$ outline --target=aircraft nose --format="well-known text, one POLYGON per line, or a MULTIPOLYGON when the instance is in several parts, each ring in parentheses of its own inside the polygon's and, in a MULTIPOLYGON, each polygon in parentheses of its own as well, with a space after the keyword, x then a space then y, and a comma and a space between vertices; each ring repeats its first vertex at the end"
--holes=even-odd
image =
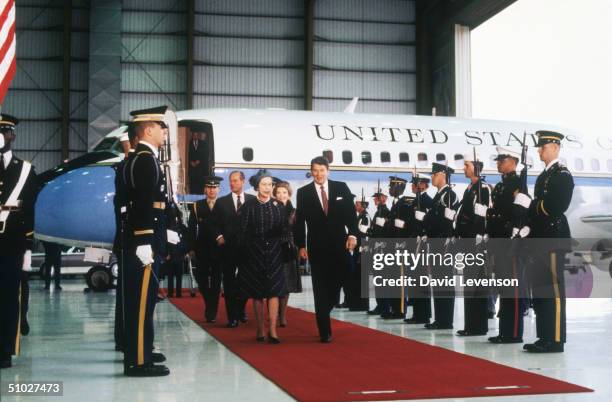
POLYGON ((114 184, 115 172, 111 166, 88 166, 70 171, 49 182, 40 192, 37 199, 35 210, 35 237, 44 240, 50 240, 66 244, 86 246, 112 247, 115 231, 115 222, 113 202, 115 190, 114 184))

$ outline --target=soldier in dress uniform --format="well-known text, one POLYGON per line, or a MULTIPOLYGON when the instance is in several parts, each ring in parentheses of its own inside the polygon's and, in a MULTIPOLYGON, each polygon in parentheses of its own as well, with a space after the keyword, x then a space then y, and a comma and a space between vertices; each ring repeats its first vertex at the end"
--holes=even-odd
POLYGON ((12 366, 12 355, 19 355, 20 341, 20 305, 22 298, 21 292, 22 270, 30 267, 33 242, 34 218, 34 208, 38 187, 35 170, 31 164, 14 156, 11 150, 11 145, 15 138, 15 126, 19 123, 15 117, 3 114, 0 117, 0 368, 7 368, 12 366))
POLYGON ((536 250, 532 255, 535 263, 530 267, 532 291, 534 296, 533 305, 536 316, 536 328, 538 339, 535 343, 523 345, 527 352, 538 353, 563 352, 566 339, 566 302, 564 276, 564 261, 566 252, 570 250, 570 229, 565 214, 572 199, 574 183, 571 173, 559 160, 560 144, 565 135, 550 131, 537 131, 538 141, 537 145, 540 158, 545 164, 545 169, 538 177, 535 184, 534 197, 530 205, 530 218, 528 226, 520 229, 519 233, 529 232, 529 237, 552 239, 550 247, 536 250))
MULTIPOLYGON (((519 196, 521 187, 521 180, 516 171, 520 156, 520 152, 509 148, 497 147, 497 168, 502 180, 496 184, 491 194, 492 206, 487 212, 487 234, 492 239, 512 238, 516 231, 518 217, 516 211, 518 204, 523 199, 519 196)), ((509 289, 501 288, 500 292, 499 323, 499 332, 498 336, 487 338, 491 342, 496 344, 515 343, 522 343, 524 303, 520 289, 509 289)), ((518 279, 522 278, 518 256, 514 255, 513 250, 500 240, 494 240, 489 250, 492 255, 496 277, 503 278, 518 279)))
MULTIPOLYGON (((433 201, 431 197, 426 193, 431 179, 427 176, 423 174, 418 174, 415 172, 412 177, 411 182, 411 188, 416 197, 410 206, 408 229, 408 237, 414 241, 415 247, 415 253, 419 253, 425 245, 423 238, 425 234, 424 219, 426 212, 432 207, 433 201)), ((431 292, 429 286, 418 286, 413 288, 412 302, 413 310, 413 316, 403 321, 408 324, 425 324, 430 322, 431 314, 431 292)), ((427 275, 427 267, 423 266, 419 266, 410 274, 417 279, 422 275, 427 275)), ((410 293, 407 297, 411 298, 410 293)))
MULTIPOLYGON (((407 223, 410 218, 410 211, 411 199, 406 196, 402 196, 406 187, 407 180, 396 176, 389 176, 389 193, 393 198, 392 206, 385 226, 385 237, 390 238, 404 238, 408 237, 408 228, 407 223)), ((385 319, 405 319, 405 297, 401 296, 401 290, 397 289, 400 294, 395 298, 386 298, 386 311, 381 312, 381 317, 385 319)))
POLYGON ((134 151, 137 145, 138 139, 132 127, 128 127, 127 132, 119 139, 123 145, 123 149, 127 149, 124 159, 114 165, 115 175, 115 195, 113 200, 115 216, 116 232, 113 247, 113 251, 117 258, 118 272, 116 292, 115 321, 114 337, 116 351, 123 351, 124 320, 123 311, 123 296, 125 290, 123 286, 123 265, 125 257, 123 253, 125 236, 125 227, 127 216, 127 208, 126 193, 124 175, 124 167, 129 157, 134 151))
POLYGON ((367 238, 370 226, 370 218, 367 212, 369 204, 366 200, 362 189, 362 194, 361 199, 355 201, 356 218, 358 231, 357 244, 352 254, 349 252, 349 272, 350 272, 347 289, 349 290, 347 294, 348 298, 348 307, 350 311, 368 311, 368 298, 361 298, 361 270, 360 249, 362 240, 367 238))
MULTIPOLYGON (((384 228, 390 212, 386 204, 387 200, 387 195, 382 190, 379 183, 375 192, 372 196, 376 207, 376 211, 371 221, 371 224, 369 232, 369 237, 376 238, 384 238, 384 228)), ((380 297, 378 288, 375 288, 375 295, 377 304, 375 308, 367 312, 368 315, 380 315, 385 309, 385 302, 384 298, 380 297)))
POLYGON ((217 314, 223 270, 222 248, 223 244, 223 237, 219 227, 221 218, 219 208, 216 204, 220 183, 224 179, 216 176, 207 176, 203 179, 206 198, 193 204, 189 220, 190 254, 196 256, 197 263, 196 278, 199 290, 205 302, 204 319, 209 323, 215 323, 217 314))
MULTIPOLYGON (((464 155, 464 173, 469 182, 463 196, 457 216, 455 233, 457 237, 462 239, 462 252, 475 254, 483 249, 486 230, 486 215, 490 200, 490 189, 481 176, 483 161, 477 160, 475 153, 464 155)), ((469 287, 464 289, 464 329, 457 331, 459 336, 477 336, 486 335, 488 327, 487 291, 477 287, 469 287)), ((466 279, 482 279, 486 277, 485 267, 472 266, 464 269, 463 274, 466 279)))
MULTIPOLYGON (((432 202, 432 206, 425 216, 424 220, 425 230, 430 246, 430 253, 446 253, 449 249, 453 235, 453 224, 457 206, 456 195, 449 185, 451 176, 454 172, 453 168, 434 162, 432 166, 431 179, 432 183, 438 190, 432 202)), ((433 286, 435 322, 425 324, 425 329, 453 329, 454 303, 454 287, 433 286)), ((453 278, 453 266, 432 266, 432 277, 436 279, 453 278)))
POLYGON ((127 211, 125 233, 123 274, 124 284, 124 338, 123 342, 125 365, 124 374, 131 376, 162 376, 170 374, 166 366, 153 364, 166 360, 161 353, 153 354, 153 312, 157 295, 158 281, 153 264, 160 260, 166 253, 165 178, 158 159, 159 149, 164 142, 166 125, 163 120, 166 106, 162 107, 131 112, 133 119, 131 125, 139 141, 134 153, 130 154, 123 170, 127 211))

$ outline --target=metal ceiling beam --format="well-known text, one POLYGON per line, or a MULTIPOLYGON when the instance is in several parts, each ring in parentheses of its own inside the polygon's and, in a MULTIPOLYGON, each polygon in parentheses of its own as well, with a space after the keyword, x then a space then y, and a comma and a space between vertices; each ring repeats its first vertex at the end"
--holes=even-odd
POLYGON ((195 0, 188 0, 187 19, 187 35, 186 39, 187 49, 186 56, 187 54, 186 73, 186 103, 187 109, 193 109, 193 99, 194 95, 193 91, 194 83, 194 42, 195 20, 195 0))
POLYGON ((72 9, 72 0, 64 0, 64 7, 63 46, 64 52, 63 56, 62 101, 62 127, 61 138, 62 160, 69 159, 70 116, 70 96, 71 56, 71 43, 72 9))
POLYGON ((304 91, 304 110, 313 110, 313 77, 314 73, 313 69, 314 55, 314 0, 305 0, 304 25, 304 72, 305 76, 304 83, 305 86, 304 91))

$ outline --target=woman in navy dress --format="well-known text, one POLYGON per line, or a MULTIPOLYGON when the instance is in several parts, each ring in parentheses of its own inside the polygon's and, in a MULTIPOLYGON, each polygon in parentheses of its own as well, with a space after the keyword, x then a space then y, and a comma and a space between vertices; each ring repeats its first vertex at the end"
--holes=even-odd
POLYGON ((273 185, 271 176, 265 171, 261 171, 251 179, 251 183, 257 191, 257 197, 244 205, 241 215, 241 224, 244 249, 246 253, 245 264, 238 272, 240 289, 246 298, 252 298, 254 302, 255 317, 257 325, 257 340, 261 342, 265 340, 264 335, 264 310, 263 299, 267 301, 269 325, 268 342, 276 344, 280 342, 277 335, 276 328, 279 311, 279 297, 287 295, 286 282, 283 269, 282 248, 282 238, 287 222, 283 204, 272 198, 273 185))

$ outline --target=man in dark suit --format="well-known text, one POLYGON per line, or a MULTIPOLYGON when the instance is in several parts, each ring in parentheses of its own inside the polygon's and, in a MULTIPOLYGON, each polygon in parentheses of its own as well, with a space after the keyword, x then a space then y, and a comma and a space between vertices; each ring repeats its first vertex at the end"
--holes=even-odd
POLYGON ((205 177, 208 173, 208 145, 206 139, 206 133, 201 133, 194 130, 189 146, 189 175, 190 193, 195 194, 201 194, 204 186, 204 181, 205 177))
POLYGON ((197 270, 196 277, 199 290, 205 302, 205 308, 204 315, 206 322, 214 323, 217 315, 223 269, 221 255, 222 235, 219 229, 219 222, 220 216, 219 209, 216 205, 220 182, 224 179, 214 176, 210 176, 205 179, 204 191, 207 198, 194 203, 189 222, 190 254, 197 257, 197 270))
POLYGON ((229 180, 231 193, 223 197, 219 198, 216 204, 220 210, 220 229, 222 236, 220 241, 223 246, 223 290, 228 320, 228 327, 233 328, 238 326, 238 320, 246 324, 247 318, 244 310, 245 308, 246 300, 240 299, 237 293, 237 271, 242 264, 241 257, 244 253, 239 246, 240 219, 239 216, 241 207, 249 200, 254 199, 255 195, 245 194, 243 189, 245 178, 244 173, 240 171, 234 171, 230 173, 229 180))
POLYGON ((328 180, 329 168, 329 161, 323 157, 316 157, 311 162, 311 174, 313 178, 313 182, 298 189, 297 195, 296 228, 295 238, 301 259, 309 259, 312 270, 312 278, 317 324, 321 342, 330 343, 332 335, 330 313, 338 296, 343 273, 345 269, 347 249, 351 252, 356 246, 358 232, 353 204, 353 198, 346 183, 328 180), (306 236, 306 226, 309 232, 306 236))

